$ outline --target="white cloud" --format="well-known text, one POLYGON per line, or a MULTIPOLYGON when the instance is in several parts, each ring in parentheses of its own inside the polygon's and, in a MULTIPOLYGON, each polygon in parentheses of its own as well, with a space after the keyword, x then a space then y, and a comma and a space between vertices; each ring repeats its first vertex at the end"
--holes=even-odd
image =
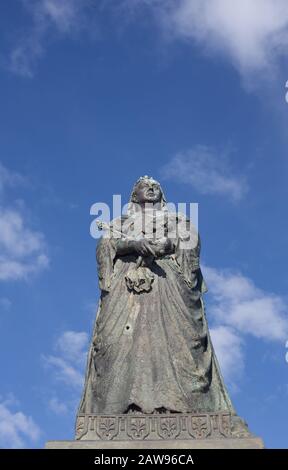
POLYGON ((12 72, 24 77, 33 78, 33 70, 38 59, 42 57, 44 50, 41 44, 39 36, 36 36, 32 38, 27 38, 19 44, 11 51, 9 61, 9 68, 12 72))
POLYGON ((203 266, 203 274, 208 285, 207 308, 209 315, 211 337, 221 369, 226 382, 235 390, 245 368, 245 340, 248 335, 261 340, 285 343, 288 336, 288 305, 281 297, 258 288, 253 281, 240 273, 203 266))
POLYGON ((236 380, 240 380, 244 367, 244 356, 243 339, 231 328, 224 325, 210 328, 211 336, 216 355, 220 365, 222 374, 225 378, 225 381, 231 385, 234 385, 236 380))
POLYGON ((51 356, 43 356, 44 360, 47 365, 52 367, 55 373, 56 378, 61 381, 65 383, 66 385, 71 386, 70 385, 76 388, 80 388, 83 384, 83 375, 71 364, 66 361, 60 357, 49 355, 51 356))
POLYGON ((72 386, 76 389, 83 387, 84 375, 84 369, 86 357, 88 349, 88 334, 83 332, 66 331, 57 340, 55 346, 56 355, 43 356, 44 364, 51 367, 55 374, 56 379, 64 383, 68 386, 72 386))
POLYGON ((44 253, 33 258, 28 261, 27 259, 23 260, 16 260, 10 259, 4 256, 0 256, 0 281, 6 281, 27 279, 30 275, 35 274, 45 269, 49 266, 49 259, 44 253))
POLYGON ((46 43, 49 42, 51 34, 62 35, 73 34, 85 26, 84 10, 92 3, 88 0, 22 0, 23 5, 30 16, 32 20, 32 27, 25 32, 25 37, 18 42, 10 53, 10 62, 9 66, 10 70, 25 77, 33 77, 35 65, 45 52, 46 43))
POLYGON ((10 170, 8 170, 0 161, 0 196, 6 186, 16 186, 25 182, 25 178, 19 174, 10 170))
POLYGON ((57 348, 66 360, 80 364, 84 363, 86 355, 86 350, 88 342, 88 336, 86 332, 65 331, 58 339, 57 342, 57 348))
POLYGON ((288 336, 288 306, 282 298, 272 293, 266 292, 256 287, 253 281, 239 273, 234 273, 230 271, 218 270, 207 266, 203 268, 204 273, 212 300, 209 310, 213 319, 216 323, 234 328, 238 332, 242 334, 249 334, 262 339, 274 341, 284 341, 288 336))
POLYGON ((288 41, 288 5, 286 0, 243 0, 239 1, 221 0, 105 0, 94 2, 90 0, 21 0, 32 21, 32 26, 15 46, 10 55, 10 70, 23 76, 32 77, 36 63, 45 52, 46 47, 52 36, 61 37, 73 34, 81 30, 93 29, 89 22, 99 16, 106 6, 119 23, 141 19, 150 12, 154 17, 157 25, 164 34, 163 37, 169 40, 181 40, 193 44, 197 44, 207 51, 227 57, 239 72, 246 78, 255 72, 263 72, 257 74, 258 78, 267 77, 268 72, 272 70, 281 57, 285 57, 288 41), (135 12, 142 13, 137 16, 135 12))
POLYGON ((179 153, 168 162, 161 170, 163 179, 169 179, 183 183, 189 184, 200 193, 205 194, 211 194, 228 195, 234 200, 239 200, 244 197, 247 192, 248 187, 244 177, 235 175, 230 168, 230 163, 226 155, 218 154, 212 149, 206 146, 198 146, 185 152, 179 153))
POLYGON ((60 415, 65 414, 68 412, 68 408, 67 404, 60 401, 57 397, 54 397, 50 399, 48 403, 49 407, 55 414, 60 415))
MULTIPOLYGON (((0 204, 0 281, 4 281, 26 279, 29 275, 34 274, 48 267, 49 263, 49 259, 46 253, 46 245, 44 235, 30 228, 21 211, 25 212, 23 207, 12 208, 6 205, 4 207, 2 201, 2 207, 0 204)), ((0 163, 0 188, 2 199, 6 189, 10 186, 16 186, 23 183, 24 179, 22 176, 9 170, 0 163)))
POLYGON ((288 44, 288 5, 287 0, 243 0, 239 1, 223 0, 124 0, 124 5, 128 5, 130 10, 144 6, 151 8, 157 21, 169 39, 181 39, 187 42, 195 43, 214 53, 219 53, 225 56, 230 60, 244 77, 256 71, 268 71, 274 66, 278 59, 285 56, 288 44))
POLYGON ((281 58, 285 56, 288 43, 288 5, 287 0, 243 0, 239 1, 221 0, 105 0, 94 2, 90 0, 21 0, 32 21, 30 31, 26 29, 25 36, 15 46, 10 55, 10 69, 14 72, 27 77, 32 77, 36 63, 45 52, 46 47, 52 37, 72 35, 76 32, 95 28, 95 18, 101 14, 106 6, 119 23, 125 24, 129 21, 134 21, 136 17, 141 21, 149 12, 153 15, 158 26, 167 40, 181 40, 193 44, 198 44, 204 51, 227 57, 239 72, 247 79, 256 72, 258 79, 267 76, 281 58), (92 18, 94 18, 94 26, 89 25, 92 18), (134 13, 141 12, 138 16, 134 13))
POLYGON ((59 31, 66 32, 70 30, 74 27, 77 21, 77 17, 79 12, 86 2, 82 0, 42 0, 37 3, 37 7, 34 11, 34 16, 38 18, 39 21, 49 21, 55 25, 59 31))
POLYGON ((21 411, 13 412, 10 408, 9 400, 0 403, 0 448, 22 448, 26 446, 27 440, 34 443, 39 439, 41 432, 38 426, 31 417, 26 415, 21 411))
POLYGON ((37 252, 43 248, 43 234, 35 232, 24 226, 24 222, 19 212, 12 210, 0 210, 0 241, 1 253, 3 249, 10 255, 21 257, 37 252))
POLYGON ((22 215, 19 210, 9 209, 4 209, 0 207, 0 280, 4 281, 13 280, 26 279, 29 275, 40 271, 48 267, 49 263, 49 259, 45 253, 46 249, 45 244, 44 237, 42 233, 31 230, 26 224, 22 215))

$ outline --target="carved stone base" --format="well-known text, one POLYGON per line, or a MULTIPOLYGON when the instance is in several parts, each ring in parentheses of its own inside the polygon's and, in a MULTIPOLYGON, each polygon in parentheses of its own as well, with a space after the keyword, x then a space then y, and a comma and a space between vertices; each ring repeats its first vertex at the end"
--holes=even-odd
POLYGON ((242 419, 226 412, 219 413, 187 414, 181 413, 147 414, 130 413, 121 415, 78 415, 76 423, 76 441, 51 441, 46 443, 46 448, 51 449, 152 449, 187 449, 250 448, 257 449, 264 448, 263 441, 250 433, 246 424, 242 419))
POLYGON ((250 434, 247 426, 243 420, 237 416, 233 416, 226 412, 217 413, 189 414, 179 413, 151 414, 143 414, 131 413, 119 415, 98 415, 94 414, 84 415, 78 415, 76 423, 76 440, 99 441, 121 442, 132 441, 173 441, 215 439, 240 438, 248 438, 255 437, 250 434))

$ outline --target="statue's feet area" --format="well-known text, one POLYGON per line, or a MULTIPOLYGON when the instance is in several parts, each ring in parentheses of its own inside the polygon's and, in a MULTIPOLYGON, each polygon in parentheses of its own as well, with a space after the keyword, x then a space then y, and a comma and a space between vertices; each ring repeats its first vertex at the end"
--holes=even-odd
MULTIPOLYGON (((130 405, 129 405, 127 409, 124 413, 125 414, 145 414, 145 413, 138 405, 132 404, 130 405)), ((157 414, 161 414, 180 413, 177 411, 173 411, 168 409, 164 407, 157 407, 159 408, 155 408, 151 413, 146 413, 149 414, 154 414, 159 415, 157 414)))
POLYGON ((141 408, 138 406, 134 404, 130 404, 132 405, 129 405, 127 409, 124 413, 125 414, 141 414, 143 413, 141 408))

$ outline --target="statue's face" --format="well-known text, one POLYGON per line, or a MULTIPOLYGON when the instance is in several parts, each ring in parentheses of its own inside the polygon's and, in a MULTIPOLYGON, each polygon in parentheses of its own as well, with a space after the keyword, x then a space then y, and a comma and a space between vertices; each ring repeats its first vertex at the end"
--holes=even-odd
POLYGON ((160 187, 159 184, 154 181, 150 180, 151 181, 147 180, 146 181, 142 181, 137 185, 136 194, 137 201, 141 204, 148 203, 156 203, 161 201, 162 196, 162 192, 160 187))

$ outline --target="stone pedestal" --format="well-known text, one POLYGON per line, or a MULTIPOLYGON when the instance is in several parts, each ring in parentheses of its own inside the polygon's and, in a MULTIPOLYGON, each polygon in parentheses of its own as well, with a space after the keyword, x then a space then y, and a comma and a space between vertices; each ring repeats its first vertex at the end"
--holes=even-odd
POLYGON ((259 438, 253 438, 223 439, 215 439, 175 440, 149 441, 151 440, 139 441, 69 441, 47 441, 45 448, 48 449, 96 449, 100 450, 113 449, 134 449, 138 450, 145 449, 221 449, 263 449, 264 447, 263 441, 259 438))
POLYGON ((227 412, 222 413, 186 414, 182 413, 156 414, 137 414, 133 413, 120 415, 78 415, 76 425, 76 441, 51 441, 46 444, 46 448, 80 449, 179 449, 254 448, 264 448, 263 441, 250 433, 247 426, 243 420, 237 416, 232 416, 227 412))

